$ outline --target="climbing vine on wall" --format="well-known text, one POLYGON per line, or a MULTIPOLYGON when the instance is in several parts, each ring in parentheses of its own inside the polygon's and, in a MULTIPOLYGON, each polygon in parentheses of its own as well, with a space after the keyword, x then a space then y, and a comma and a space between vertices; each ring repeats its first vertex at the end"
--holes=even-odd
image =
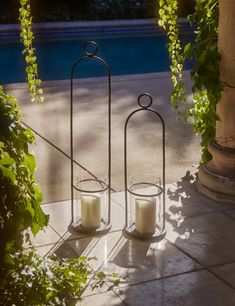
POLYGON ((32 30, 32 19, 30 7, 30 0, 19 0, 20 2, 19 16, 20 26, 20 35, 24 48, 23 54, 27 65, 26 69, 27 77, 27 81, 29 88, 31 99, 34 103, 34 101, 42 103, 44 101, 43 92, 41 85, 41 81, 38 76, 38 71, 37 58, 35 53, 35 49, 33 47, 33 42, 34 36, 32 30))
POLYGON ((194 40, 183 47, 179 34, 179 26, 177 22, 178 0, 160 0, 159 3, 159 25, 167 31, 168 41, 168 50, 171 62, 171 67, 173 86, 171 97, 172 106, 177 110, 177 113, 187 121, 192 120, 195 133, 201 135, 202 156, 201 161, 203 164, 212 158, 207 148, 209 142, 215 138, 215 130, 216 120, 219 120, 216 111, 216 105, 220 99, 223 86, 219 78, 219 69, 220 55, 218 51, 218 25, 219 5, 218 0, 195 0, 195 10, 193 14, 188 16, 190 24, 196 26, 194 40), (183 70, 184 62, 189 59, 194 61, 194 66, 190 73, 193 84, 192 89, 193 95, 193 99, 188 99, 182 72, 183 70))

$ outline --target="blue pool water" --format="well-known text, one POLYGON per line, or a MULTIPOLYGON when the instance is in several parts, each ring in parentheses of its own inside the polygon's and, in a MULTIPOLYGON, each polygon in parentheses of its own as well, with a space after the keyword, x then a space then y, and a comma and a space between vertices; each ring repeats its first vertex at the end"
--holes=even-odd
MULTIPOLYGON (((122 37, 110 38, 102 38, 94 39, 98 45, 99 49, 97 55, 103 57, 110 67, 112 75, 118 75, 137 74, 158 72, 169 71, 169 60, 166 45, 166 37, 161 35, 152 35, 150 36, 122 37)), ((48 41, 39 41, 34 44, 37 51, 39 72, 41 80, 56 80, 67 79, 70 77, 70 73, 73 63, 83 55, 83 45, 88 40, 71 38, 68 40, 48 41)), ((0 84, 25 82, 25 64, 22 55, 22 45, 19 43, 9 42, 0 44, 0 84)), ((103 68, 99 65, 92 61, 88 61, 80 66, 76 76, 83 77, 92 77, 105 75, 103 68)), ((185 35, 185 41, 190 40, 190 35, 185 35)), ((188 63, 184 69, 190 69, 190 63, 188 63)))

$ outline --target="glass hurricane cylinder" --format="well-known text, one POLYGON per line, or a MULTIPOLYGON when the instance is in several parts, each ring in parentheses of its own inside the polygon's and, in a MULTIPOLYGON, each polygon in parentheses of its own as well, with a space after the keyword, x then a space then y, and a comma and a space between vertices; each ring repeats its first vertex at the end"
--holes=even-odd
POLYGON ((136 175, 130 177, 130 183, 127 189, 128 212, 128 216, 127 226, 124 230, 127 234, 140 239, 147 240, 151 240, 154 238, 161 238, 164 231, 163 226, 163 221, 162 198, 163 190, 160 179, 151 175, 136 175))
POLYGON ((88 233, 99 232, 103 232, 109 229, 110 224, 108 222, 108 193, 107 176, 101 176, 98 178, 89 177, 81 176, 83 177, 78 177, 73 187, 76 189, 76 207, 74 212, 75 216, 75 221, 73 227, 78 230, 88 233))

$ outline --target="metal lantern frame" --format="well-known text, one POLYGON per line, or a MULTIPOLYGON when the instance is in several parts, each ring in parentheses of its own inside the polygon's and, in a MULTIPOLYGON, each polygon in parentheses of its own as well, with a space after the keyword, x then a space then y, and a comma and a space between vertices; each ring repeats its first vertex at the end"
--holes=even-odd
MULTIPOLYGON (((138 98, 138 102, 139 108, 130 113, 125 122, 124 133, 124 173, 125 195, 125 225, 123 230, 123 234, 126 238, 131 239, 135 239, 144 240, 150 242, 156 242, 160 241, 164 238, 166 234, 165 223, 165 124, 163 119, 161 115, 155 110, 149 107, 152 105, 153 99, 151 95, 147 93, 142 93, 138 98), (162 127, 162 187, 155 185, 158 189, 160 191, 153 196, 159 196, 162 194, 163 201, 162 210, 162 215, 163 219, 162 226, 152 235, 144 235, 139 233, 134 229, 133 224, 129 225, 128 222, 128 192, 133 195, 138 196, 140 195, 132 191, 128 188, 127 177, 128 168, 127 161, 127 136, 128 124, 130 120, 133 116, 140 112, 149 112, 155 114, 160 120, 162 127), (141 102, 142 98, 149 99, 148 103, 145 104, 141 102)), ((143 194, 141 197, 145 197, 143 194)))
MULTIPOLYGON (((98 48, 97 44, 93 41, 89 41, 84 44, 83 48, 84 56, 82 57, 73 64, 70 77, 70 141, 71 163, 71 222, 69 226, 69 229, 78 231, 83 233, 92 234, 103 234, 107 232, 111 229, 111 74, 110 69, 107 63, 100 57, 96 55, 98 48), (107 147, 108 155, 108 167, 107 171, 108 181, 105 187, 101 181, 100 184, 101 188, 100 191, 108 190, 108 213, 107 220, 101 220, 102 224, 99 228, 95 229, 87 229, 82 226, 80 220, 75 221, 74 210, 74 190, 82 191, 74 185, 74 154, 73 117, 73 106, 74 98, 73 94, 74 82, 74 75, 76 70, 81 63, 89 60, 94 60, 98 62, 103 66, 105 70, 107 75, 108 91, 108 149, 107 147)), ((93 177, 93 180, 97 180, 99 182, 98 178, 86 169, 81 167, 86 171, 93 177)))

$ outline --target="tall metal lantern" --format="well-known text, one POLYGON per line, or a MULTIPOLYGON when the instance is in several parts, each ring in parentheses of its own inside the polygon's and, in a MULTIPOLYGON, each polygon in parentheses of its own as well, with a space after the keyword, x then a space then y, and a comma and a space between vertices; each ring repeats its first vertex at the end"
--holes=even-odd
POLYGON ((125 122, 124 135, 124 171, 125 193, 125 225, 123 231, 124 236, 131 239, 138 239, 153 242, 159 241, 164 238, 166 233, 165 226, 165 125, 162 116, 156 111, 150 107, 152 104, 152 95, 145 93, 138 96, 138 102, 139 108, 130 113, 125 122), (133 118, 138 112, 147 112, 155 114, 160 121, 162 126, 162 138, 161 142, 162 148, 162 179, 149 174, 141 174, 129 177, 129 183, 127 175, 128 170, 127 159, 127 136, 128 124, 131 118, 133 118), (143 100, 149 99, 148 103, 142 103, 143 100))
POLYGON ((111 184, 111 75, 110 70, 106 62, 102 58, 97 56, 98 47, 96 43, 92 41, 89 41, 83 46, 84 56, 75 62, 71 70, 70 87, 71 92, 70 99, 70 138, 71 160, 71 221, 69 228, 83 233, 94 234, 102 234, 108 232, 111 228, 111 224, 110 220, 111 214, 111 192, 110 194, 111 184), (73 88, 74 74, 80 63, 91 60, 91 59, 96 61, 103 65, 107 74, 108 88, 108 146, 107 150, 108 156, 108 165, 104 176, 98 177, 87 171, 87 175, 78 178, 74 182, 74 151, 73 128, 73 88), (76 193, 76 203, 74 200, 74 193, 76 193))

